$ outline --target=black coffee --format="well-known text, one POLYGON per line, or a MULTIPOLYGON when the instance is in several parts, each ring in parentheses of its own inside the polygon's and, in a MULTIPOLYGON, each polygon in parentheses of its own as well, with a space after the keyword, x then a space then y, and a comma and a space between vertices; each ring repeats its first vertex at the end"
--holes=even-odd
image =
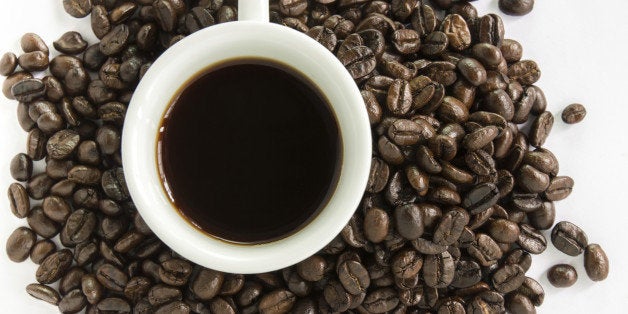
POLYGON ((251 59, 239 59, 224 63, 201 72, 183 87, 173 101, 162 122, 158 148, 161 174, 164 186, 179 212, 198 228, 211 235, 227 241, 243 243, 255 243, 266 242, 289 235, 308 223, 324 205, 335 188, 341 157, 341 142, 337 123, 327 101, 312 83, 287 66, 263 60, 251 59))

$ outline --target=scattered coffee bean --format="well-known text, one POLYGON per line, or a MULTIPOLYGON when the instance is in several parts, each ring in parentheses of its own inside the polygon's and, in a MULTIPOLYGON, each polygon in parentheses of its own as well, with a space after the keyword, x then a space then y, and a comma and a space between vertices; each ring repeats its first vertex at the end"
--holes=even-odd
POLYGON ((551 236, 551 240, 555 247, 562 252, 571 256, 576 256, 582 253, 588 245, 588 239, 584 231, 574 224, 566 221, 562 221, 557 223, 552 230, 551 236))
POLYGON ((571 104, 566 107, 563 111, 561 117, 564 122, 568 124, 575 124, 581 122, 585 118, 586 114, 586 109, 583 105, 575 103, 577 104, 571 104))
POLYGON ((498 3, 500 10, 506 14, 516 16, 520 16, 525 15, 531 12, 534 6, 534 0, 500 0, 498 3))
POLYGON ((578 277, 576 270, 573 266, 566 264, 560 264, 553 266, 548 270, 547 277, 550 283, 554 286, 560 288, 569 287, 573 285, 577 281, 578 277))
POLYGON ((53 305, 58 305, 61 298, 58 292, 54 289, 48 286, 40 284, 29 284, 26 288, 26 292, 30 295, 37 299, 44 301, 53 305))
POLYGON ((609 269, 609 262, 608 258, 606 254, 599 244, 589 244, 586 248, 584 252, 584 264, 586 272, 589 278, 594 281, 600 281, 604 280, 608 277, 609 269))
POLYGON ((17 66, 17 57, 14 53, 8 52, 7 51, 0 59, 0 75, 7 76, 11 75, 15 70, 17 66))
POLYGON ((78 54, 82 52, 86 49, 88 44, 83 38, 80 33, 72 31, 63 34, 57 41, 53 42, 55 49, 62 53, 67 54, 74 55, 78 54))

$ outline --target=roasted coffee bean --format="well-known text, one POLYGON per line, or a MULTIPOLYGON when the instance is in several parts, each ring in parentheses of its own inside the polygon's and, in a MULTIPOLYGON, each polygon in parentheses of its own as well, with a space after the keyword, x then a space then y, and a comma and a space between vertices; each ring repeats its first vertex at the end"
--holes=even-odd
POLYGON ((375 69, 376 63, 375 56, 370 48, 363 46, 357 46, 346 51, 338 56, 338 58, 341 62, 347 69, 351 75, 354 79, 358 79, 363 77, 371 73, 375 69))
POLYGON ((58 305, 59 311, 63 313, 76 313, 81 311, 87 305, 87 301, 83 292, 79 289, 74 289, 63 296, 58 305))
POLYGON ((505 219, 495 219, 490 222, 487 229, 490 236, 498 242, 505 243, 514 243, 519 239, 520 235, 520 231, 519 226, 515 223, 509 220, 505 219))
POLYGON ((505 313, 504 300, 503 296, 501 294, 494 291, 485 291, 475 296, 467 305, 467 313, 505 313))
POLYGON ((572 256, 580 255, 584 251, 588 244, 588 239, 584 231, 574 224, 566 221, 562 221, 557 223, 552 230, 551 236, 551 240, 553 244, 557 249, 566 254, 572 256))
POLYGON ((540 114, 534 121, 531 128, 530 133, 529 141, 532 146, 539 147, 543 145, 553 126, 554 120, 553 116, 550 112, 546 111, 540 114))
POLYGON ((551 179, 550 183, 544 194, 545 198, 550 201, 557 201, 562 200, 569 196, 573 188, 574 183, 573 179, 567 176, 559 176, 551 179))
POLYGON ((535 254, 539 254, 543 252, 547 247, 547 242, 545 236, 531 226, 526 224, 521 224, 519 237, 517 240, 517 244, 522 248, 528 252, 535 254))
POLYGON ((45 84, 41 80, 34 78, 26 79, 18 82, 11 87, 11 93, 15 99, 21 102, 31 102, 41 97, 45 94, 46 88, 45 84))
POLYGON ((441 245, 450 245, 456 242, 460 236, 464 228, 469 222, 470 218, 466 211, 461 208, 455 207, 448 212, 444 214, 435 230, 434 229, 433 239, 434 243, 441 245))
POLYGON ((586 272, 589 278, 594 281, 600 281, 604 280, 608 277, 609 269, 609 262, 608 258, 606 254, 599 244, 589 244, 586 248, 584 252, 584 264, 586 272))
MULTIPOLYGON (((434 157, 439 158, 445 161, 449 161, 454 158, 458 151, 458 145, 455 139, 445 135, 440 134, 433 137, 428 140, 428 144, 429 150, 433 153, 434 157)), ((438 171, 441 172, 442 168, 438 171)))
POLYGON ((32 284, 27 285, 26 290, 27 293, 36 299, 44 301, 53 305, 58 305, 61 299, 60 295, 55 289, 50 287, 46 285, 32 283, 32 284))
POLYGON ((181 291, 177 288, 161 284, 159 284, 152 287, 148 292, 148 300, 152 306, 156 307, 164 304, 182 299, 182 295, 181 291))
POLYGON ((438 118, 442 121, 446 123, 457 123, 461 124, 467 121, 469 116, 469 112, 468 109, 462 102, 455 98, 450 96, 445 96, 442 101, 436 112, 438 118))
POLYGON ((26 188, 22 185, 18 183, 14 183, 9 186, 8 192, 8 196, 11 210, 14 215, 19 218, 24 218, 29 215, 30 209, 30 201, 28 193, 26 188))
POLYGON ((496 242, 489 236, 485 234, 477 233, 475 242, 470 245, 467 249, 468 253, 473 257, 483 266, 489 266, 496 263, 498 259, 502 258, 502 252, 496 242))
POLYGON ((12 87, 16 84, 23 80, 30 79, 33 77, 31 73, 21 71, 20 72, 16 72, 8 76, 4 81, 2 87, 2 91, 5 97, 8 99, 14 100, 15 98, 11 92, 12 87))
POLYGON ((72 247, 87 240, 90 237, 96 226, 97 218, 94 213, 83 209, 78 209, 69 215, 60 235, 60 239, 63 245, 67 247, 72 247))
POLYGON ((52 254, 45 258, 39 266, 36 272, 36 277, 37 281, 43 284, 49 284, 54 282, 60 279, 67 271, 70 267, 72 262, 72 254, 70 250, 64 249, 52 254))
POLYGON ((450 47, 457 51, 461 51, 469 47, 471 43, 471 34, 469 30, 468 26, 465 20, 460 15, 456 14, 450 14, 445 17, 441 24, 441 31, 447 35, 449 42, 450 47))
MULTIPOLYGON (((138 276, 131 278, 124 288, 124 295, 130 300, 136 302, 147 295, 151 285, 151 280, 145 277, 138 276)), ((87 290, 85 284, 85 277, 83 280, 83 290, 89 301, 90 300, 99 300, 101 297, 102 289, 99 282, 95 280, 96 278, 92 276, 87 290), (86 290, 90 291, 90 293, 85 292, 86 290), (91 288, 92 285, 95 288, 91 288)), ((94 303, 90 301, 91 304, 95 304, 94 303)))
POLYGON ((49 58, 47 53, 40 51, 35 51, 31 52, 25 53, 18 57, 18 63, 24 70, 33 72, 38 71, 42 71, 46 69, 50 63, 49 62, 49 58))
POLYGON ((443 288, 448 286, 453 281, 455 273, 455 264, 453 259, 449 252, 446 251, 439 254, 431 255, 426 255, 422 270, 422 275, 426 285, 435 288, 443 288))
POLYGON ((329 50, 333 52, 338 42, 336 35, 332 30, 323 26, 317 26, 310 29, 306 34, 311 37, 317 41, 322 45, 329 50))
POLYGON ((497 47, 501 47, 502 43, 504 39, 504 28, 502 20, 498 15, 494 14, 488 14, 478 19, 476 27, 477 27, 477 36, 480 43, 488 43, 497 47))
POLYGON ((56 244, 48 239, 43 239, 36 242, 32 248, 30 254, 30 258, 32 262, 36 264, 40 264, 45 258, 56 251, 56 244))
POLYGON ((453 281, 451 282, 451 286, 457 288, 467 288, 472 286, 476 284, 481 281, 482 277, 482 272, 479 264, 473 261, 461 260, 456 263, 455 273, 453 281))
POLYGON ((548 174, 546 174, 531 166, 526 164, 521 167, 518 174, 517 179, 517 185, 525 191, 532 193, 539 193, 543 192, 547 190, 550 184, 550 179, 548 174))
POLYGON ((120 52, 124 49, 128 42, 130 38, 130 31, 127 25, 121 24, 116 26, 108 33, 103 37, 99 45, 100 49, 102 53, 109 56, 116 54, 120 52))
POLYGON ((541 306, 544 300, 545 293, 541 285, 535 280, 529 277, 525 277, 523 284, 515 291, 525 296, 530 299, 535 306, 541 306))
POLYGON ((399 299, 397 296, 397 294, 393 288, 388 287, 386 288, 381 288, 368 293, 362 305, 368 312, 373 313, 384 313, 393 310, 399 303, 399 299))
POLYGON ((492 279, 492 283, 494 287, 498 292, 503 293, 508 293, 513 291, 519 288, 522 284, 525 278, 525 271, 517 264, 512 264, 508 265, 505 265, 500 268, 493 274, 492 279))
MULTIPOLYGON (((114 168, 103 173, 101 182, 102 188, 106 195, 110 198, 116 201, 123 201, 129 198, 129 194, 124 175, 122 168, 114 168)), ((102 144, 101 147, 102 152, 102 144)))
POLYGON ((459 72, 463 75, 466 80, 474 86, 478 86, 485 83, 487 78, 487 74, 485 69, 483 65, 475 59, 471 58, 464 58, 457 63, 457 67, 459 72))
MULTIPOLYGON (((91 274, 86 274, 81 279, 81 289, 86 298, 86 300, 88 303, 93 305, 98 303, 103 297, 105 291, 104 291, 103 287, 98 280, 95 275, 91 274)), ((125 294, 126 296, 126 289, 125 294)))
POLYGON ((11 261, 19 263, 25 261, 29 256, 30 252, 36 241, 36 235, 31 229, 24 227, 20 227, 15 229, 8 238, 6 244, 6 251, 7 255, 11 261))
POLYGON ((85 185, 97 185, 101 180, 102 175, 99 169, 92 167, 85 166, 81 165, 77 165, 72 168, 68 173, 68 179, 78 184, 85 185))
POLYGON ((90 14, 92 7, 92 2, 89 0, 63 0, 63 6, 65 11, 70 15, 76 18, 82 18, 90 14))
POLYGON ((449 40, 448 36, 443 32, 439 31, 435 31, 428 34, 420 47, 420 52, 425 55, 430 56, 435 56, 440 54, 445 51, 449 44, 449 40))
POLYGON ((505 305, 507 310, 511 313, 522 314, 530 313, 531 314, 536 313, 536 310, 532 301, 522 294, 518 293, 515 293, 508 296, 507 297, 505 305))
POLYGON ((365 213, 364 222, 364 231, 366 238, 370 241, 374 243, 378 243, 384 241, 389 229, 390 222, 388 214, 383 210, 378 208, 372 208, 365 213))
POLYGON ((325 287, 323 293, 325 302, 329 305, 332 310, 338 312, 343 312, 348 310, 351 304, 351 296, 344 288, 340 282, 336 281, 330 281, 325 287))
POLYGON ((161 263, 161 268, 159 268, 159 277, 161 281, 172 286, 181 286, 186 284, 192 272, 192 266, 188 262, 178 259, 172 259, 161 263))
POLYGON ((409 279, 415 277, 419 272, 423 264, 423 259, 421 255, 417 251, 410 249, 405 249, 396 253, 392 259, 391 270, 395 278, 404 279, 409 279))
POLYGON ((37 175, 32 177, 27 183, 26 190, 31 198, 37 200, 42 200, 49 191, 51 187, 54 183, 53 179, 49 177, 44 173, 37 175))
POLYGON ((4 54, 3 54, 1 58, 0 59, 0 75, 7 76, 11 75, 15 70, 17 66, 17 57, 14 53, 8 52, 4 54))
POLYGON ((572 286, 577 281, 578 277, 576 270, 573 266, 566 264, 559 264, 553 266, 548 270, 547 277, 549 282, 555 287, 561 288, 568 287, 572 286))
POLYGON ((373 193, 377 193, 382 191, 385 187, 388 181, 389 175, 389 166, 382 160, 374 156, 371 163, 371 168, 368 181, 366 191, 373 193))
POLYGON ((299 275, 304 279, 308 281, 319 281, 323 279, 325 273, 328 269, 327 261, 323 257, 319 255, 314 255, 297 264, 296 270, 299 275))
POLYGON ((95 306, 97 313, 121 313, 127 314, 131 313, 131 307, 128 302, 123 299, 115 297, 111 297, 104 299, 99 302, 95 306))
POLYGON ((196 298, 203 301, 206 301, 211 299, 218 294, 222 285, 224 281, 224 274, 213 270, 203 269, 191 280, 190 289, 196 298))
POLYGON ((271 292, 266 294, 260 299, 259 305, 259 312, 263 314, 278 313, 287 313, 294 306, 296 299, 295 295, 288 291, 279 289, 281 290, 275 290, 271 292))
POLYGON ((581 122, 585 118, 586 114, 586 108, 580 104, 575 103, 567 106, 562 112, 561 117, 564 122, 568 124, 573 124, 581 122))
POLYGON ((80 141, 80 137, 78 133, 72 130, 61 130, 51 136, 47 143, 46 149, 48 156, 54 159, 64 159, 70 157, 74 152, 80 141))
POLYGON ((534 0, 500 0, 498 3, 500 10, 506 14, 516 16, 520 16, 525 15, 531 12, 534 6, 534 0))
POLYGON ((88 44, 82 37, 80 33, 72 31, 63 34, 57 41, 53 42, 55 49, 62 53, 67 54, 73 55, 78 54, 82 52, 86 49, 88 44))
POLYGON ((105 263, 96 270, 96 276, 99 282, 106 288, 113 291, 119 292, 123 292, 124 288, 128 281, 128 276, 122 271, 116 267, 110 264, 105 263))
POLYGON ((75 266, 69 269, 59 282, 59 291, 62 295, 66 295, 71 291, 77 288, 81 288, 81 283, 82 277, 86 275, 86 273, 84 269, 75 266))
POLYGON ((409 240, 414 240, 419 238, 423 234, 424 230, 424 221, 421 209, 420 207, 414 204, 408 204, 397 207, 394 212, 394 219, 396 228, 400 235, 405 238, 409 240))

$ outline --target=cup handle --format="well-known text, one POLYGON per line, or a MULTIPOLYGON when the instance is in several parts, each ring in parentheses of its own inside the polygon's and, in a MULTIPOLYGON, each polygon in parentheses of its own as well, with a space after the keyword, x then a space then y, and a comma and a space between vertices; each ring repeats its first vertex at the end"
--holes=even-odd
POLYGON ((238 21, 255 21, 259 22, 268 23, 269 21, 269 0, 238 0, 238 21))

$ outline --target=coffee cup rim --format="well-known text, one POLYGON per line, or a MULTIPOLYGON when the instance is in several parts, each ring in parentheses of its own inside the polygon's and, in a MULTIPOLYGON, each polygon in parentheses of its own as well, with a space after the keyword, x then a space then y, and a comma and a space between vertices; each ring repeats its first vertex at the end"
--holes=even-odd
POLYGON ((351 217, 358 206, 367 183, 371 157, 371 142, 370 125, 362 97, 355 83, 344 67, 328 50, 306 35, 279 25, 254 21, 241 21, 216 25, 190 35, 166 51, 151 67, 138 86, 128 109, 122 137, 122 156, 128 189, 141 215, 157 236, 172 249, 191 261, 206 267, 221 271, 235 273, 259 273, 280 269, 294 264, 317 252, 336 237, 351 217), (284 53, 278 49, 286 49, 284 57, 289 55, 290 60, 280 60, 278 55, 275 59, 299 70, 316 84, 328 99, 336 116, 342 138, 343 154, 337 187, 327 204, 311 222, 292 235, 272 242, 253 245, 241 245, 224 242, 201 233, 180 216, 169 200, 159 178, 156 150, 158 129, 162 117, 169 105, 173 94, 166 100, 161 97, 178 88, 197 73, 180 72, 177 67, 192 68, 194 62, 201 60, 197 70, 204 69, 211 58, 224 59, 215 55, 232 53, 232 58, 244 53, 249 57, 265 57, 255 53, 284 53), (212 45, 219 42, 223 45, 235 45, 230 52, 212 45), (292 63, 299 59, 307 68, 292 63), (315 78, 325 78, 323 83, 315 78))

